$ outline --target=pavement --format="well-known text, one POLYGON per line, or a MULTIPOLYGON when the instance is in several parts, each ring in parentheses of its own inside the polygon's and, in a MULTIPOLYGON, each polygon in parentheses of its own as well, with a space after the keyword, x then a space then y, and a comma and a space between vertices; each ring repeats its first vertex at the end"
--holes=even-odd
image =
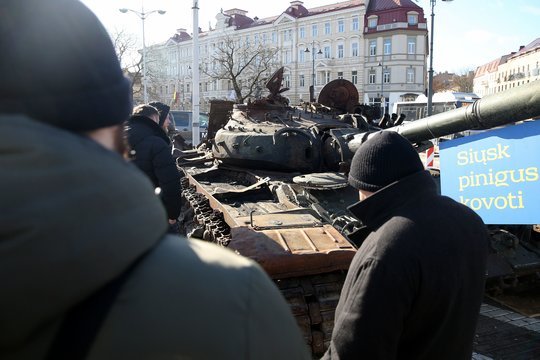
POLYGON ((529 317, 489 302, 485 302, 481 307, 479 320, 474 341, 474 351, 472 359, 477 360, 497 360, 501 359, 524 360, 540 359, 540 317, 529 317))

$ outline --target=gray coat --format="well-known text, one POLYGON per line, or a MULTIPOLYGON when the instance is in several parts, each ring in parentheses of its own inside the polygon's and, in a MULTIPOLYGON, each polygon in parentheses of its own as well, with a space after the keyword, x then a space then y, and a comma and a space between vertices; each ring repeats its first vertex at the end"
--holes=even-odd
POLYGON ((167 229, 165 211, 149 180, 131 164, 89 139, 19 116, 0 116, 0 189, 0 283, 2 287, 0 304, 0 359, 39 359, 44 357, 67 311, 120 274, 143 253, 148 252, 123 284, 88 353, 89 359, 307 359, 308 353, 290 309, 273 283, 257 264, 230 251, 207 243, 164 235, 167 229))

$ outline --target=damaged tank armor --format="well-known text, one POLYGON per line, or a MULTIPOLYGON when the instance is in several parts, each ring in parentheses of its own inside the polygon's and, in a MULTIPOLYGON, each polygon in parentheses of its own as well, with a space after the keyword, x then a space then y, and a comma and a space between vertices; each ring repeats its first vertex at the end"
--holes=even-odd
MULTIPOLYGON (((321 91, 317 103, 305 103, 293 108, 282 94, 289 89, 281 88, 284 73, 281 67, 268 82, 269 96, 246 104, 218 101, 211 104, 208 138, 197 150, 187 152, 177 159, 178 168, 186 175, 182 180, 183 195, 187 201, 182 215, 185 231, 196 237, 222 245, 257 261, 274 280, 291 306, 292 311, 315 357, 324 354, 330 340, 335 310, 347 269, 363 236, 361 223, 348 212, 347 207, 358 201, 358 193, 347 184, 347 173, 354 153, 371 134, 382 129, 373 125, 374 108, 358 104, 358 92, 353 84, 343 79, 331 81, 321 91)), ((428 140, 469 129, 485 129, 537 116, 540 112, 540 82, 480 100, 472 105, 385 130, 400 132, 421 151, 432 145, 428 140)), ((536 250, 527 254, 540 267, 540 251, 537 234, 531 226, 518 232, 491 227, 493 238, 493 254, 488 276, 492 276, 498 286, 515 277, 515 269, 521 269, 517 260, 498 255, 525 251, 522 241, 536 241, 536 250)), ((433 174, 438 181, 438 171, 432 170, 433 174)))

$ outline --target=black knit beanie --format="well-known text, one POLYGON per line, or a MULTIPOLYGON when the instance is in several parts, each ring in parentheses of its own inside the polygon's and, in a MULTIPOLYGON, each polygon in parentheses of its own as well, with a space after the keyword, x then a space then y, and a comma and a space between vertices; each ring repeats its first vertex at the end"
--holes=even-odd
POLYGON ((149 103, 149 104, 157 109, 159 113, 159 125, 162 127, 168 115, 170 110, 169 106, 161 102, 155 101, 149 103))
POLYGON ((127 120, 132 110, 130 82, 123 74, 110 37, 95 15, 77 0, 1 0, 0 5, 0 43, 3 49, 0 62, 0 113, 23 113, 39 121, 72 131, 82 132, 120 124, 127 120))
POLYGON ((352 160, 351 167, 348 179, 350 185, 360 190, 375 192, 392 183, 416 172, 424 170, 424 167, 416 151, 409 141, 397 133, 392 131, 383 131, 378 133, 361 145, 355 154, 352 160))

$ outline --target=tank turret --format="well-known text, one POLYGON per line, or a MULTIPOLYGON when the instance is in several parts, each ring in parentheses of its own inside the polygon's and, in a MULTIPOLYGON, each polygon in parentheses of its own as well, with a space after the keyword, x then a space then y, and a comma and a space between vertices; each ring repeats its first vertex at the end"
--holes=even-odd
MULTIPOLYGON (((286 171, 298 171, 305 173, 327 171, 346 171, 355 152, 371 133, 382 129, 373 124, 371 119, 360 113, 361 107, 358 103, 358 93, 355 86, 347 80, 341 79, 332 81, 323 88, 319 97, 319 103, 305 103, 301 106, 291 107, 281 93, 287 90, 277 87, 282 78, 282 69, 274 75, 269 84, 270 95, 266 98, 247 104, 235 104, 230 119, 216 135, 212 150, 215 158, 224 163, 256 168, 286 171)), ((438 114, 384 130, 398 132, 415 144, 468 130, 487 129, 527 119, 540 114, 540 83, 538 81, 481 99, 469 106, 438 114)))

